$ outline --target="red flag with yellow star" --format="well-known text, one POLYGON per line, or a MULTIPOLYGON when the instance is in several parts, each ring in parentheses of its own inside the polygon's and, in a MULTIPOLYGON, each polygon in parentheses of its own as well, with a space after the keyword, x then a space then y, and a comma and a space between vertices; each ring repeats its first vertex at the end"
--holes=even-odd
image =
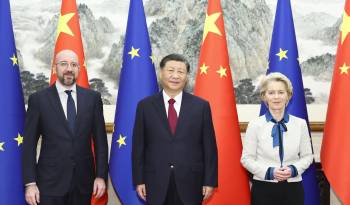
POLYGON ((234 199, 236 204, 246 205, 250 204, 250 197, 249 182, 247 173, 240 163, 240 159, 242 150, 242 146, 239 126, 236 108, 236 105, 228 54, 222 9, 219 0, 208 0, 208 8, 205 22, 204 31, 196 80, 194 91, 195 95, 199 96, 209 101, 211 106, 218 150, 219 163, 218 164, 218 181, 218 188, 207 202, 207 204, 217 205, 232 204, 234 199))
MULTIPOLYGON (((74 51, 78 56, 80 65, 79 76, 78 74, 77 85, 85 88, 89 88, 89 84, 85 61, 84 52, 81 35, 80 28, 78 12, 75 0, 62 0, 61 11, 58 22, 55 50, 54 54, 53 63, 55 58, 56 54, 63 50, 69 49, 74 51)), ((97 199, 92 196, 91 205, 103 205, 107 204, 108 200, 108 196, 107 191, 101 198, 97 199)), ((57 78, 56 74, 52 68, 51 71, 50 86, 55 82, 57 78)), ((94 151, 93 145, 92 147, 93 153, 94 151)))
POLYGON ((334 67, 333 76, 326 120, 321 151, 321 161, 324 172, 332 188, 343 204, 350 205, 350 174, 350 168, 349 157, 350 153, 349 149, 350 145, 350 129, 346 128, 350 125, 350 111, 349 107, 350 103, 350 74, 349 70, 350 66, 350 38, 349 34, 350 30, 350 1, 347 0, 345 6, 343 17, 343 21, 341 26, 336 59, 334 67))

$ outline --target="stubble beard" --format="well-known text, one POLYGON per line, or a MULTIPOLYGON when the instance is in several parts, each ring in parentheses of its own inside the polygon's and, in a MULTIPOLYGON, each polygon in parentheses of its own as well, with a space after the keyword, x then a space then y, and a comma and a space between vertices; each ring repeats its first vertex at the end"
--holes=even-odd
POLYGON ((60 76, 58 77, 61 83, 66 86, 71 86, 76 82, 76 78, 74 74, 74 73, 70 74, 65 74, 62 76, 60 76), (66 78, 67 75, 71 75, 73 77, 70 77, 66 78))

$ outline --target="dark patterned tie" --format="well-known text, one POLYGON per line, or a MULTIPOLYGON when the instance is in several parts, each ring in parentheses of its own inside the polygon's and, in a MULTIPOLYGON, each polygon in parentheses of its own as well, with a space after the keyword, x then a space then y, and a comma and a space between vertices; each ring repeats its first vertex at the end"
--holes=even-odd
POLYGON ((75 122, 76 118, 76 109, 73 97, 72 96, 72 90, 67 90, 64 92, 68 95, 67 104, 67 119, 69 126, 70 127, 72 132, 74 133, 75 122))
POLYGON ((177 122, 177 115, 176 111, 174 107, 174 103, 177 102, 173 99, 171 99, 167 102, 169 102, 168 115, 168 119, 170 128, 173 135, 175 135, 175 133, 177 122))

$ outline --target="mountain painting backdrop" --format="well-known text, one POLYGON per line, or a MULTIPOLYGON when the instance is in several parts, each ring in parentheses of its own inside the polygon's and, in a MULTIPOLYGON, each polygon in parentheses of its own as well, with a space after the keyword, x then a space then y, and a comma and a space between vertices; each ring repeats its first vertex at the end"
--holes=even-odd
MULTIPOLYGON (((224 16, 231 66, 235 83, 237 102, 243 104, 255 104, 260 102, 256 94, 256 86, 260 78, 266 73, 268 55, 275 10, 277 0, 221 0, 224 16)), ((344 0, 293 0, 292 5, 300 57, 299 60, 302 68, 305 91, 308 103, 327 104, 337 42, 344 4, 344 0)), ((89 78, 92 88, 101 92, 105 104, 115 104, 121 65, 125 29, 128 12, 129 0, 77 0, 82 35, 89 78)), ((60 9, 61 1, 34 0, 30 1, 22 0, 11 1, 12 16, 24 90, 25 98, 30 94, 48 85, 48 81, 54 48, 57 22, 60 9)), ((153 53, 156 57, 157 66, 162 57, 173 52, 184 54, 190 60, 191 68, 190 81, 186 89, 192 92, 196 72, 207 2, 206 0, 144 0, 147 21, 153 53)))

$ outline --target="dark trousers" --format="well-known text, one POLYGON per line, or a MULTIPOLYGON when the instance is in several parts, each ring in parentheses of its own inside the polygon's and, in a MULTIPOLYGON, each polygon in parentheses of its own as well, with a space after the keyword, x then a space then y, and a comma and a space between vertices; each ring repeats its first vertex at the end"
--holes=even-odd
MULTIPOLYGON (((175 171, 171 170, 170 179, 169 178, 169 183, 165 200, 162 204, 163 205, 186 205, 182 201, 177 190, 175 179, 174 172, 175 171)), ((197 203, 199 204, 194 204, 197 205, 202 205, 202 203, 197 203)), ((153 205, 155 204, 151 204, 147 203, 147 205, 153 205)), ((195 205, 193 204, 191 203, 191 205, 195 205)))
POLYGON ((172 169, 170 176, 168 188, 166 197, 165 201, 163 205, 183 205, 183 202, 181 200, 177 190, 174 174, 174 172, 172 169))
POLYGON ((304 191, 303 187, 302 182, 283 182, 277 183, 254 180, 253 181, 251 193, 251 204, 254 205, 304 205, 304 191))
POLYGON ((68 193, 67 195, 63 196, 49 196, 41 195, 40 198, 40 205, 90 205, 91 203, 91 194, 87 195, 83 195, 79 193, 75 192, 73 193, 68 193))
POLYGON ((63 196, 48 196, 40 194, 40 205, 90 205, 91 203, 91 193, 89 194, 83 194, 81 193, 76 185, 75 177, 73 175, 71 185, 69 191, 63 196))

